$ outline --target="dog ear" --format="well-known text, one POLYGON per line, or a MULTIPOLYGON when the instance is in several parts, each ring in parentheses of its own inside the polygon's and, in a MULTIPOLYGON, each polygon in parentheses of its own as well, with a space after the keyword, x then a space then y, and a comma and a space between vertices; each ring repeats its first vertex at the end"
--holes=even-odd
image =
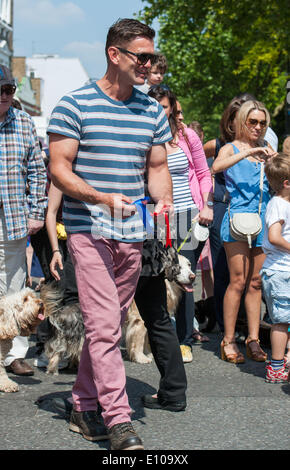
POLYGON ((13 317, 5 315, 5 309, 4 309, 0 307, 0 340, 12 339, 16 336, 19 335, 19 330, 13 317))

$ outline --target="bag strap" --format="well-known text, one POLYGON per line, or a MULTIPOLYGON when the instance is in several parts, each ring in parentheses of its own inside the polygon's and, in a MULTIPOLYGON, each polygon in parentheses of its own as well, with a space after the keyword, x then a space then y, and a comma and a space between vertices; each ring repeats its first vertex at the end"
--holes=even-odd
POLYGON ((260 191, 259 208, 258 213, 260 216, 262 203, 263 195, 263 190, 264 172, 264 162, 261 162, 260 165, 261 165, 260 172, 260 191))
MULTIPOLYGON (((260 165, 261 165, 260 170, 260 181, 259 185, 260 191, 259 206, 258 213, 260 216, 261 211, 263 196, 263 190, 264 172, 264 162, 261 162, 260 165)), ((228 207, 229 219, 230 217, 230 203, 229 201, 228 207)))

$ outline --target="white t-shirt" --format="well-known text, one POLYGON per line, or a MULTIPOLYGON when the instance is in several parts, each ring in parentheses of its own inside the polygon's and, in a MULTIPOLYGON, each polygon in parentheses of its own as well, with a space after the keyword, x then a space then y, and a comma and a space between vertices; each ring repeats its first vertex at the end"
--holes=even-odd
POLYGON ((150 85, 146 80, 145 83, 141 85, 135 85, 135 89, 136 88, 140 91, 146 94, 147 94, 149 90, 151 85, 150 85))
POLYGON ((265 268, 282 271, 289 271, 290 276, 290 253, 278 248, 270 243, 268 239, 268 231, 270 226, 279 221, 284 221, 282 228, 281 235, 286 241, 290 242, 290 203, 278 196, 274 196, 269 202, 266 209, 265 222, 266 222, 263 242, 262 247, 264 252, 267 256, 263 266, 265 268))
POLYGON ((273 150, 277 152, 278 150, 278 138, 274 131, 269 127, 268 127, 265 135, 264 138, 271 146, 273 149, 273 150))

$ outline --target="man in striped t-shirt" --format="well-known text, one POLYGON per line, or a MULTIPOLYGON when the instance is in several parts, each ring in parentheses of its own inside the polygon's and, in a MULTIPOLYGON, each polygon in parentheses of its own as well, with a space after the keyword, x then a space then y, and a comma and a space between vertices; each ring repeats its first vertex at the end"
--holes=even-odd
POLYGON ((144 196, 144 173, 147 168, 149 192, 156 203, 155 211, 160 212, 172 206, 172 185, 166 159, 165 142, 172 139, 166 116, 159 103, 136 89, 134 85, 143 84, 154 57, 154 30, 136 20, 126 19, 117 22, 109 30, 106 43, 107 71, 103 78, 63 97, 52 113, 48 131, 50 135, 51 172, 53 183, 65 193, 63 215, 68 237, 68 246, 74 262, 80 302, 85 324, 86 336, 73 395, 74 408, 71 416, 70 429, 91 440, 106 439, 106 431, 102 425, 98 425, 97 402, 102 406, 105 425, 108 431, 112 449, 143 449, 142 441, 131 426, 131 413, 125 388, 126 382, 125 370, 120 351, 121 327, 134 295, 140 271, 142 243, 145 237, 143 223, 133 202, 144 196))

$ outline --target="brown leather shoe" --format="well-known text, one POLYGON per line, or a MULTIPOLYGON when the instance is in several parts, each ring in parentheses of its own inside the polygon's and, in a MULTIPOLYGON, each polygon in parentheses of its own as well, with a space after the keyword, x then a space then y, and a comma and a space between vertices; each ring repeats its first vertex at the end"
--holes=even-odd
POLYGON ((15 375, 24 376, 30 376, 34 375, 34 371, 29 365, 29 364, 22 359, 21 358, 19 359, 15 359, 10 365, 6 367, 6 371, 14 373, 15 375))

